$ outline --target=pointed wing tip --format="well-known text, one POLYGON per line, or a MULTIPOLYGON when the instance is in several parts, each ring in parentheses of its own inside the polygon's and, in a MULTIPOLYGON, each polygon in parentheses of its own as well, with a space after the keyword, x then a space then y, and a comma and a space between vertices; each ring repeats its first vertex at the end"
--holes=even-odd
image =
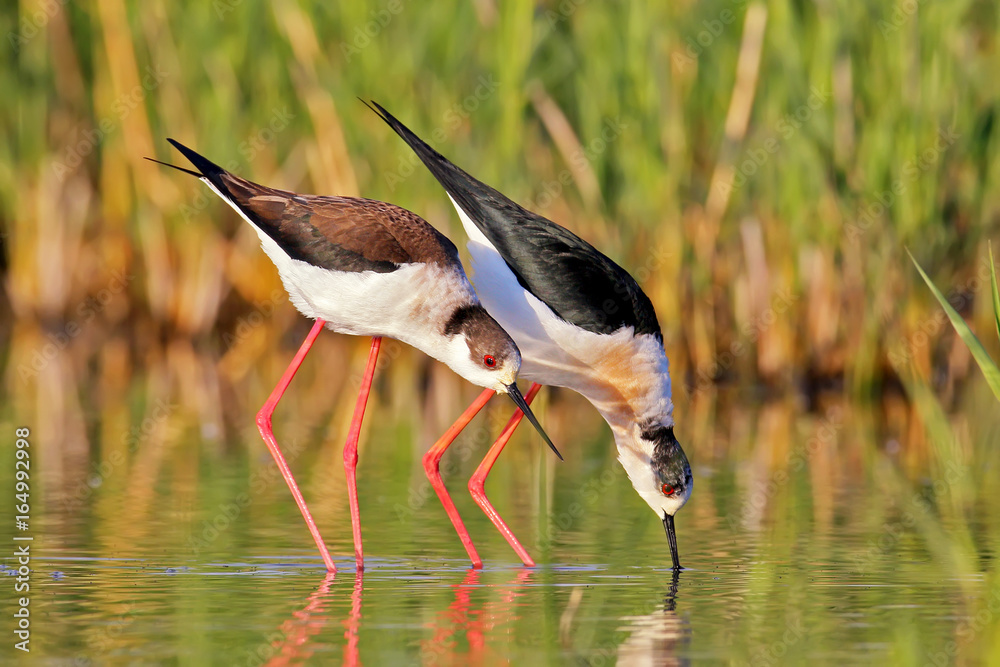
POLYGON ((200 171, 199 177, 204 177, 212 180, 224 175, 229 175, 228 171, 192 149, 182 144, 177 140, 168 137, 167 141, 191 162, 198 171, 200 171))
POLYGON ((381 105, 372 99, 367 101, 359 97, 358 99, 361 101, 381 119, 395 129, 397 125, 403 125, 381 105))

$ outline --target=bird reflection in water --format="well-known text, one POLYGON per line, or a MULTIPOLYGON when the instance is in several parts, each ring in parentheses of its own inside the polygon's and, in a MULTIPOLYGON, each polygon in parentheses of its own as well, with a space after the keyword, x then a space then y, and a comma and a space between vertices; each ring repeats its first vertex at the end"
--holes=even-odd
MULTIPOLYGON (((513 579, 503 585, 481 584, 482 570, 470 569, 461 583, 453 585, 455 596, 448 608, 440 612, 428 627, 431 637, 421 643, 421 652, 425 662, 433 664, 490 662, 501 659, 488 653, 487 642, 494 633, 508 627, 520 618, 517 612, 520 605, 517 599, 524 594, 523 590, 532 573, 529 569, 520 570, 513 579), (499 595, 475 609, 472 599, 473 592, 480 588, 495 588, 499 595), (464 641, 468 648, 461 651, 460 633, 464 633, 464 641)), ((335 577, 335 573, 328 573, 319 586, 307 599, 305 605, 278 628, 283 640, 273 645, 273 657, 266 663, 266 667, 281 667, 306 661, 314 654, 313 640, 331 620, 326 608, 331 596, 330 589, 335 577)), ((361 664, 358 643, 362 614, 363 571, 357 571, 352 594, 350 613, 341 623, 344 628, 343 665, 354 666, 361 664)))
POLYGON ((618 659, 616 664, 620 666, 659 665, 677 665, 688 664, 689 660, 677 657, 677 649, 689 639, 690 633, 689 625, 675 612, 680 572, 674 569, 671 583, 664 597, 663 605, 650 614, 621 617, 626 624, 619 628, 619 632, 628 633, 628 637, 618 646, 618 659))

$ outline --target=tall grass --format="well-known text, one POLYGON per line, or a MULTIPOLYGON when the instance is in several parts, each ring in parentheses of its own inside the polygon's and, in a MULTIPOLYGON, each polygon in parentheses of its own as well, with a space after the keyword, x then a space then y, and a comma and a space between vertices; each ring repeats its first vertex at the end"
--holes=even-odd
MULTIPOLYGON (((309 326, 292 309, 253 234, 197 183, 143 161, 144 155, 173 160, 164 137, 174 136, 235 171, 263 183, 301 191, 354 194, 393 201, 417 212, 461 244, 462 233, 444 195, 400 141, 355 98, 375 98, 461 166, 593 242, 638 276, 659 312, 675 380, 678 408, 693 443, 710 432, 717 383, 803 394, 815 409, 824 390, 894 402, 905 369, 920 373, 950 410, 969 374, 969 354, 943 325, 905 260, 904 245, 918 249, 920 261, 940 284, 956 285, 953 303, 980 328, 990 321, 982 258, 1000 219, 996 6, 986 2, 899 4, 715 1, 695 3, 461 2, 431 10, 405 2, 304 4, 232 0, 190 4, 97 0, 79 3, 24 2, 2 18, 8 67, 0 67, 0 88, 10 100, 0 117, 0 217, 3 233, 2 367, 8 411, 36 425, 60 448, 48 471, 70 487, 90 460, 130 449, 125 434, 162 399, 173 405, 169 427, 157 421, 148 437, 174 443, 182 433, 199 433, 221 450, 229 440, 253 442, 252 415, 309 326)), ((303 424, 342 424, 363 352, 358 341, 324 336, 317 357, 296 379, 298 402, 285 408, 303 424)), ((400 408, 419 395, 419 442, 450 418, 466 387, 439 367, 400 347, 384 371, 383 399, 400 408)), ((884 427, 916 462, 935 456, 925 436, 902 420, 884 427)), ((155 448, 142 469, 156 471, 155 448)))

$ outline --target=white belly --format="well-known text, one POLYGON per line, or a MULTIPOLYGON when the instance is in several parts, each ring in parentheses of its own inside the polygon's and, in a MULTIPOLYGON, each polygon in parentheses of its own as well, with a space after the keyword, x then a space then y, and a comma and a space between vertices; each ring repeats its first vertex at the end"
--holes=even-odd
POLYGON ((265 233, 254 226, 264 250, 275 264, 292 303, 304 316, 326 320, 328 329, 341 333, 365 336, 383 336, 397 339, 439 358, 444 322, 456 307, 474 301, 476 297, 464 274, 432 264, 410 263, 389 273, 330 271, 290 257, 265 233))
POLYGON ((433 264, 416 263, 406 264, 389 273, 340 271, 330 271, 290 257, 273 239, 249 220, 242 210, 220 192, 206 179, 201 179, 247 221, 260 238, 263 249, 275 265, 292 303, 306 317, 325 320, 329 329, 341 333, 364 336, 383 336, 397 339, 440 359, 445 342, 442 337, 444 321, 457 307, 477 300, 471 285, 462 271, 433 264))

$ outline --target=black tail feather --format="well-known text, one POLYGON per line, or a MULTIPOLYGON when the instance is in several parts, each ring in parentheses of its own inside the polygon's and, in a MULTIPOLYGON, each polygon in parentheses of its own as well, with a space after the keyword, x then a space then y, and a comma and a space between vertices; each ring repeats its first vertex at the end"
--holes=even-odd
POLYGON ((370 109, 392 128, 417 154, 424 163, 449 191, 446 181, 442 179, 444 169, 442 163, 457 170, 458 169, 439 153, 427 144, 377 102, 360 100, 370 109))
POLYGON ((421 139, 377 102, 373 102, 366 104, 406 142, 449 194, 479 227, 489 236, 491 232, 486 228, 496 225, 501 226, 512 218, 508 217, 503 223, 497 213, 514 214, 513 219, 530 213, 498 191, 476 179, 443 156, 421 139))
POLYGON ((185 146, 171 137, 166 140, 177 149, 201 172, 199 176, 205 178, 224 194, 228 194, 228 189, 220 177, 228 172, 218 165, 209 160, 193 150, 185 146))
POLYGON ((178 170, 209 182, 226 198, 235 201, 230 189, 223 180, 222 176, 230 174, 226 170, 186 146, 171 138, 166 140, 177 149, 195 166, 198 171, 188 169, 152 158, 146 157, 149 161, 178 170))

